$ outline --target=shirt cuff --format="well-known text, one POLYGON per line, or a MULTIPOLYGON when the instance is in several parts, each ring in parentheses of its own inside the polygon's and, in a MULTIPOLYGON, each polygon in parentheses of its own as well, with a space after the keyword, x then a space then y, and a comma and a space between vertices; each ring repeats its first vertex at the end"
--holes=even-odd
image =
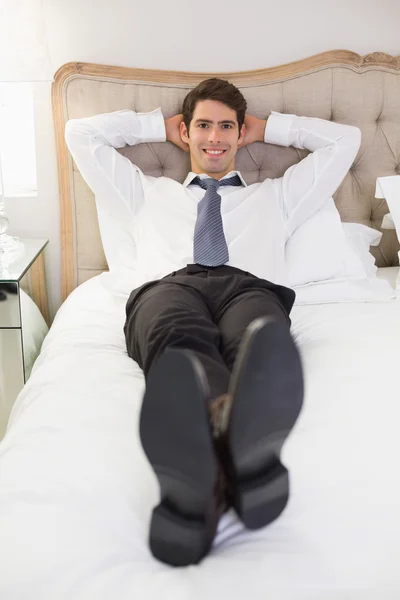
POLYGON ((166 138, 165 121, 160 107, 151 112, 145 113, 136 113, 137 118, 140 123, 141 129, 141 142, 149 143, 152 142, 165 142, 166 138))
POLYGON ((291 145, 290 134, 292 128, 293 120, 296 115, 279 113, 275 111, 272 111, 268 118, 264 136, 264 142, 288 147, 291 145))

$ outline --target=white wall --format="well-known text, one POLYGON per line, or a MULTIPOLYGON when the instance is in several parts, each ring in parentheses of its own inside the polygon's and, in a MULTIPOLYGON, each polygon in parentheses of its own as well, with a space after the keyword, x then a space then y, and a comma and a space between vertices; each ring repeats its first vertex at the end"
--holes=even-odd
MULTIPOLYGON (((298 60, 326 50, 347 49, 363 54, 379 51, 400 55, 399 25, 400 21, 400 0, 260 0, 168 0, 147 1, 143 0, 43 0, 51 59, 54 72, 66 62, 80 61, 132 67, 198 71, 232 71, 263 68, 298 60)), ((46 259, 52 315, 61 303, 61 286, 58 189, 54 136, 52 125, 50 84, 35 85, 39 192, 37 199, 9 200, 7 206, 14 234, 27 237, 46 237, 50 239, 46 259)))

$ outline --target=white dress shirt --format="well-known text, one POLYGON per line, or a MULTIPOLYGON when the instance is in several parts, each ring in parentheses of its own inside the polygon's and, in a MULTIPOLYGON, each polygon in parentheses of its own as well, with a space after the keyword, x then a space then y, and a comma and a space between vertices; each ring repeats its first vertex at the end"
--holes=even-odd
MULTIPOLYGON (((160 108, 148 113, 135 113, 132 109, 67 121, 65 134, 67 145, 83 177, 95 195, 103 246, 110 270, 126 267, 135 272, 135 286, 160 278, 193 262, 193 244, 198 202, 206 193, 201 187, 190 183, 197 174, 190 172, 183 184, 169 178, 148 176, 114 149, 145 142, 161 142, 166 140, 164 119, 160 108)), ((297 164, 290 167, 281 178, 269 179, 248 186, 239 172, 243 185, 238 187, 228 186, 219 188, 223 226, 229 252, 229 264, 272 282, 285 284, 284 246, 290 235, 328 200, 339 186, 356 156, 362 135, 358 128, 319 119, 279 113, 273 111, 267 121, 264 142, 310 150, 311 154, 297 164)))

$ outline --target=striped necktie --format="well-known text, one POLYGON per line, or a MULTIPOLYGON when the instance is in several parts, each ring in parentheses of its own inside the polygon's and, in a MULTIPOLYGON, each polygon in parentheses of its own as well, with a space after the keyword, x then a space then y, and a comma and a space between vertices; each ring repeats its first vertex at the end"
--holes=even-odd
POLYGON ((229 254, 224 233, 221 212, 221 196, 217 191, 220 185, 229 185, 238 186, 242 185, 241 178, 237 175, 219 181, 211 178, 206 178, 202 179, 198 177, 194 178, 191 183, 196 184, 206 190, 206 194, 198 204, 197 211, 197 219, 194 234, 194 262, 201 265, 208 266, 219 266, 228 262, 229 258, 229 254))

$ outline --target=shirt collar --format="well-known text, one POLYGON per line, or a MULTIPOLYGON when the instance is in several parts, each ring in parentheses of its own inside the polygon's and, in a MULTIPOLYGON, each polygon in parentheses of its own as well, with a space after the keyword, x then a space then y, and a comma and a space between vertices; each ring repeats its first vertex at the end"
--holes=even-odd
MULTIPOLYGON (((186 187, 191 184, 191 183, 196 176, 200 177, 201 179, 210 177, 206 174, 198 174, 191 172, 190 172, 183 183, 183 186, 186 187)), ((239 171, 231 171, 221 179, 224 179, 230 177, 236 174, 238 175, 243 185, 243 186, 247 187, 247 185, 239 171)))

